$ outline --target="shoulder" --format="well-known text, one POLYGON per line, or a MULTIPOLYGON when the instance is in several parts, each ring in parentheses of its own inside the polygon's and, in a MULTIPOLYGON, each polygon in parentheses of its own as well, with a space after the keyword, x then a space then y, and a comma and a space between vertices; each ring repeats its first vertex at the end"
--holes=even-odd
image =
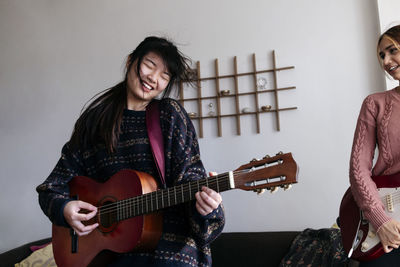
POLYGON ((160 109, 163 111, 175 112, 179 113, 183 111, 184 109, 180 103, 176 100, 171 98, 164 98, 160 100, 159 101, 160 105, 160 109))
POLYGON ((373 93, 367 96, 364 101, 369 102, 375 102, 384 101, 388 96, 390 97, 392 93, 393 90, 387 90, 389 91, 385 91, 373 93))
POLYGON ((368 95, 364 100, 362 106, 361 110, 365 112, 370 112, 375 118, 381 110, 384 110, 386 103, 390 101, 393 97, 394 90, 389 90, 387 91, 379 92, 368 95))
POLYGON ((161 121, 170 127, 176 127, 184 131, 193 131, 193 126, 191 120, 183 106, 176 100, 171 98, 165 98, 159 101, 161 121))
POLYGON ((160 112, 165 116, 169 117, 173 116, 174 117, 178 117, 183 120, 185 120, 189 119, 189 117, 186 111, 182 105, 176 100, 171 98, 165 98, 160 100, 160 112))

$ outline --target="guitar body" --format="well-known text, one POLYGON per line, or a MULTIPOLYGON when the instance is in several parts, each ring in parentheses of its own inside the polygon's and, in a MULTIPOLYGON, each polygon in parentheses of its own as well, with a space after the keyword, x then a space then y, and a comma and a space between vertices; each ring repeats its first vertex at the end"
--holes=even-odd
MULTIPOLYGON (((108 250, 119 253, 128 252, 134 250, 145 250, 154 249, 158 242, 162 231, 162 217, 160 213, 152 213, 134 217, 114 223, 105 220, 101 220, 98 213, 95 220, 89 222, 90 224, 98 222, 100 226, 86 236, 82 236, 78 238, 78 249, 77 253, 71 253, 71 243, 70 228, 59 226, 53 224, 52 231, 53 254, 58 267, 69 266, 87 266, 101 251, 108 250)), ((118 200, 127 199, 157 190, 157 184, 153 177, 145 173, 131 170, 123 170, 112 176, 106 183, 99 183, 90 178, 81 176, 73 178, 69 184, 71 196, 76 196, 81 200, 92 204, 98 207, 116 202, 118 200)))
MULTIPOLYGON (((367 220, 363 218, 359 208, 349 188, 344 195, 340 207, 340 224, 343 246, 348 254, 353 247, 351 258, 360 261, 369 261, 377 258, 384 254, 384 251, 375 230, 367 220), (357 234, 357 241, 353 244, 354 239, 357 234), (358 230, 359 223, 360 225, 358 230)), ((400 177, 397 175, 379 176, 372 177, 377 186, 380 196, 384 203, 386 213, 394 219, 400 221, 400 213, 398 210, 400 206, 395 200, 396 195, 400 195, 400 191, 398 187, 400 187, 400 177)))

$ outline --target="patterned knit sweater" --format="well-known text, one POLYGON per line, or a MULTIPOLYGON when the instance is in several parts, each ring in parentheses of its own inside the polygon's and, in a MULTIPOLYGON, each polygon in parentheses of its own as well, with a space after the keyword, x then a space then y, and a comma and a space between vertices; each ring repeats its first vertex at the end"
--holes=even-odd
MULTIPOLYGON (((48 178, 37 188, 41 208, 54 224, 67 226, 62 212, 65 205, 69 200, 69 190, 67 184, 74 176, 87 176, 99 181, 105 181, 119 170, 126 169, 132 169, 148 173, 160 181, 152 155, 145 123, 145 111, 124 110, 120 136, 116 152, 112 157, 107 153, 104 146, 99 145, 85 151, 71 151, 68 142, 63 148, 61 158, 48 178)), ((206 216, 200 215, 195 208, 194 201, 165 209, 163 213, 163 233, 155 251, 144 253, 133 253, 121 256, 119 260, 137 266, 211 266, 211 254, 209 245, 222 231, 224 224, 224 214, 222 206, 206 216)), ((166 183, 167 187, 206 177, 206 173, 200 158, 199 147, 194 128, 186 112, 175 100, 165 99, 160 102, 160 114, 161 128, 164 138, 166 183)))
POLYGON ((370 176, 395 174, 400 171, 400 94, 395 88, 389 91, 381 92, 370 95, 363 102, 356 127, 353 144, 350 162, 350 181, 353 195, 360 208, 377 231, 386 222, 391 218, 385 213, 383 204, 378 193, 375 183, 372 180, 370 176), (375 164, 372 168, 374 155, 376 144, 378 148, 378 156, 375 164))

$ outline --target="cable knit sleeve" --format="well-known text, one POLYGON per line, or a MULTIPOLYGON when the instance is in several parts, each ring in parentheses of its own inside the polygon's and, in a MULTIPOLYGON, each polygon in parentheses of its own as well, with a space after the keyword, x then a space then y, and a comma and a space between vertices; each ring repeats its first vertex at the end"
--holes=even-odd
MULTIPOLYGON (((167 99, 162 101, 164 108, 161 108, 161 116, 163 117, 162 128, 167 132, 167 136, 164 135, 166 159, 166 173, 170 173, 174 180, 175 185, 195 180, 201 179, 206 177, 206 172, 200 157, 200 153, 199 146, 194 127, 188 115, 181 105, 176 100, 167 99)), ((214 240, 222 231, 224 224, 224 213, 222 204, 215 210, 206 216, 200 215, 195 207, 195 200, 189 204, 189 221, 194 238, 200 246, 205 246, 214 240)))
POLYGON ((354 137, 350 161, 350 182, 353 195, 360 209, 364 212, 364 216, 368 219, 376 230, 377 230, 386 222, 391 218, 386 215, 383 204, 378 193, 376 185, 371 178, 372 174, 372 164, 376 143, 377 133, 376 135, 377 124, 376 120, 378 111, 372 97, 368 96, 364 101, 362 105, 358 119, 354 137))
POLYGON ((64 226, 68 226, 68 225, 63 216, 63 210, 66 203, 70 201, 68 182, 74 177, 82 174, 82 162, 79 155, 76 153, 71 152, 69 142, 63 146, 61 157, 53 170, 46 180, 35 189, 39 194, 39 203, 43 211, 53 223, 64 226))

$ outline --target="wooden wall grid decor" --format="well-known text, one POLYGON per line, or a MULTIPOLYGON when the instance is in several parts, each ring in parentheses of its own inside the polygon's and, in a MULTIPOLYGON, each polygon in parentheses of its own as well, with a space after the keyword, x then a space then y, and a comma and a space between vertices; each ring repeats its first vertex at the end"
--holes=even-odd
POLYGON ((198 133, 200 138, 203 138, 203 120, 208 119, 215 119, 217 123, 218 138, 222 136, 222 128, 221 119, 225 117, 236 117, 236 123, 237 135, 241 135, 240 116, 253 116, 256 121, 256 125, 257 133, 260 133, 260 114, 272 112, 275 113, 276 123, 276 130, 280 132, 280 112, 284 111, 297 109, 297 107, 289 107, 281 108, 279 105, 278 92, 281 91, 295 89, 295 86, 285 87, 279 88, 277 81, 277 72, 292 69, 294 69, 294 66, 276 68, 276 60, 275 51, 272 51, 272 69, 261 70, 257 70, 256 65, 256 55, 252 54, 253 71, 250 72, 238 73, 237 59, 236 55, 233 59, 233 74, 225 75, 220 75, 218 59, 215 59, 215 76, 211 77, 201 77, 200 72, 200 63, 198 60, 194 72, 194 78, 190 81, 197 86, 197 96, 193 97, 185 98, 184 93, 184 82, 180 82, 179 87, 179 101, 184 106, 185 102, 193 101, 197 103, 197 112, 191 112, 188 110, 189 117, 193 120, 198 120, 198 133), (238 78, 242 76, 249 76, 253 76, 254 90, 249 92, 239 92, 238 78), (255 111, 248 111, 240 110, 240 106, 239 102, 240 96, 253 95, 254 99, 255 111), (221 114, 221 98, 235 98, 235 113, 225 114, 221 114), (272 89, 259 88, 258 81, 258 75, 263 73, 273 73, 272 89), (211 96, 202 96, 202 82, 210 80, 215 81, 215 95, 211 96), (203 115, 202 104, 205 100, 209 101, 211 100, 216 102, 215 114, 203 115), (270 105, 259 105, 259 94, 269 93, 274 95, 274 108, 270 105), (220 89, 220 79, 233 79, 234 85, 234 91, 220 89))

